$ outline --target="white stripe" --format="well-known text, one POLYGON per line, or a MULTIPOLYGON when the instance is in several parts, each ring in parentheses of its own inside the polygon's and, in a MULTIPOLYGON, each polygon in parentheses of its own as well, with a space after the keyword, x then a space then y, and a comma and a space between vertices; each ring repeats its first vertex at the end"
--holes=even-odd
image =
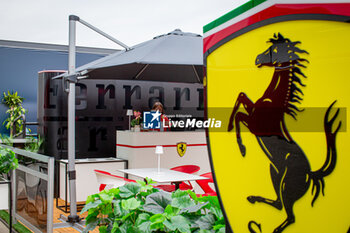
POLYGON ((350 3, 350 0, 336 0, 332 1, 328 0, 292 0, 294 1, 288 0, 269 0, 265 2, 264 2, 257 6, 252 8, 249 10, 241 14, 222 24, 208 31, 203 34, 203 38, 205 38, 222 30, 238 22, 270 7, 276 4, 300 4, 321 3, 350 3))

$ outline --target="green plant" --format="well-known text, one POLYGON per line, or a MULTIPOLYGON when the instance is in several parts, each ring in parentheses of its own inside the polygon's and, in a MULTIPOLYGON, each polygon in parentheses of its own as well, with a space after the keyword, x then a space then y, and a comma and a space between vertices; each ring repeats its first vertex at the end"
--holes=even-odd
POLYGON ((6 174, 10 172, 12 170, 17 168, 18 166, 18 161, 15 156, 15 153, 11 150, 0 146, 0 174, 6 174))
POLYGON ((13 138, 6 135, 4 135, 0 134, 0 139, 2 144, 13 147, 13 138))
POLYGON ((22 103, 24 99, 23 97, 19 96, 17 92, 11 93, 8 90, 7 95, 4 91, 3 96, 2 103, 8 107, 9 109, 5 112, 10 115, 9 116, 3 123, 7 127, 5 128, 10 129, 10 136, 11 138, 14 136, 15 128, 17 133, 22 132, 23 128, 23 121, 22 119, 16 120, 21 115, 26 113, 26 110, 22 107, 22 103))
POLYGON ((43 144, 43 140, 40 136, 39 134, 38 137, 39 138, 30 137, 26 137, 27 141, 26 141, 24 149, 28 151, 35 152, 33 153, 38 153, 40 149, 42 144, 43 144))
POLYGON ((81 213, 88 211, 88 215, 86 219, 86 227, 84 232, 88 232, 99 226, 99 233, 121 233, 138 232, 142 233, 161 232, 196 232, 200 233, 211 232, 225 232, 225 223, 217 197, 210 196, 204 197, 198 197, 191 191, 184 191, 178 190, 172 193, 168 193, 157 189, 150 185, 151 180, 146 179, 148 184, 143 181, 137 181, 137 183, 129 183, 118 188, 103 191, 97 194, 92 195, 87 198, 86 204, 81 213))
MULTIPOLYGON (((37 138, 31 136, 27 136, 26 139, 26 141, 24 146, 24 150, 36 153, 39 151, 44 141, 40 136, 39 134, 37 138)), ((6 135, 4 135, 0 134, 0 139, 2 144, 7 145, 13 147, 13 138, 6 135)))
POLYGON ((131 121, 130 123, 133 128, 135 125, 140 125, 141 123, 142 118, 141 116, 141 112, 139 111, 134 111, 133 113, 134 117, 131 121))

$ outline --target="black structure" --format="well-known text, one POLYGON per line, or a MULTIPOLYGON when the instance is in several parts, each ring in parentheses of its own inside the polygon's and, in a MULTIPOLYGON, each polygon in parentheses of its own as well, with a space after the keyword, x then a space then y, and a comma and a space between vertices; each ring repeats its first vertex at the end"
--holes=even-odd
MULTIPOLYGON (((190 115, 202 120, 204 114, 203 101, 203 84, 198 84, 124 80, 80 80, 76 85, 76 158, 91 158, 116 157, 116 130, 124 130, 128 129, 128 118, 126 115, 126 109, 132 109, 141 111, 149 111, 155 101, 159 101, 163 103, 166 115, 173 115, 172 119, 176 118, 180 115, 190 115)), ((67 159, 67 95, 64 91, 63 83, 62 79, 53 79, 51 78, 60 74, 60 72, 39 72, 38 89, 38 119, 39 123, 38 132, 45 140, 44 153, 53 156, 57 159, 67 159)))

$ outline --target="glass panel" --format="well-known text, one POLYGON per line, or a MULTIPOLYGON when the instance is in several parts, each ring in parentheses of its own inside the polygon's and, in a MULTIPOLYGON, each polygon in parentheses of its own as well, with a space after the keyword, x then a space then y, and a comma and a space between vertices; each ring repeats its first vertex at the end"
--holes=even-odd
MULTIPOLYGON (((18 214, 43 232, 46 232, 47 228, 47 181, 25 172, 21 171, 17 169, 16 174, 16 181, 17 185, 16 190, 17 208, 16 212, 18 214)), ((24 161, 19 158, 19 163, 33 170, 43 173, 47 174, 47 164, 40 162, 28 161, 24 161)))

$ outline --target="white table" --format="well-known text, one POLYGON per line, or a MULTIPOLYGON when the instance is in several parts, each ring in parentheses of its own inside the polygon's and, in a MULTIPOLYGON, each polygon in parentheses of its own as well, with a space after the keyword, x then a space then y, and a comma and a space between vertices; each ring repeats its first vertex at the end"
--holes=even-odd
POLYGON ((168 183, 170 182, 175 183, 175 187, 176 191, 178 189, 181 182, 186 181, 203 180, 209 178, 196 175, 180 172, 164 168, 161 168, 159 173, 157 168, 138 168, 136 169, 119 169, 118 171, 125 173, 143 178, 147 177, 151 179, 156 182, 163 183, 168 183))

